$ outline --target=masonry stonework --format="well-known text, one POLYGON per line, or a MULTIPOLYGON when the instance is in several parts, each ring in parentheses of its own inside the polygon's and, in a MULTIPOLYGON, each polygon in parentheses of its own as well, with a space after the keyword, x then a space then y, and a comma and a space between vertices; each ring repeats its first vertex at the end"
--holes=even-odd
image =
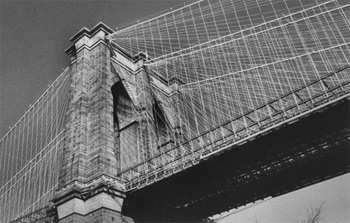
POLYGON ((65 144, 60 168, 59 183, 54 201, 58 214, 59 222, 117 222, 125 222, 125 218, 120 213, 125 196, 123 183, 117 179, 119 158, 113 119, 113 96, 110 89, 118 79, 111 70, 110 51, 104 37, 113 31, 101 23, 90 30, 84 28, 71 38, 73 45, 65 51, 71 56, 71 68, 70 73, 71 77, 69 107, 66 115, 65 134, 65 144))
POLYGON ((130 55, 119 49, 108 40, 108 35, 113 31, 104 24, 100 23, 90 30, 84 28, 71 38, 73 45, 66 50, 71 59, 70 74, 70 96, 65 126, 65 144, 60 164, 59 183, 54 201, 60 223, 87 222, 122 222, 129 223, 134 221, 130 218, 122 215, 123 202, 126 196, 123 182, 118 177, 120 173, 136 164, 145 162, 144 166, 138 169, 139 173, 153 166, 146 160, 184 139, 175 132, 182 127, 174 113, 174 106, 178 97, 176 90, 176 84, 171 84, 156 75, 152 76, 150 72, 144 65, 147 56, 141 52, 137 55, 130 55), (169 134, 170 129, 174 130, 173 134, 169 134))

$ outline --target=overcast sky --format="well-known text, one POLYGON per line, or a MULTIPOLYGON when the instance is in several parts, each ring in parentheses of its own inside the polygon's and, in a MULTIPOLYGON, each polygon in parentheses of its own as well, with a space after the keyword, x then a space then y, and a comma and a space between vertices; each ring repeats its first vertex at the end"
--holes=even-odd
MULTIPOLYGON (((8 130, 24 113, 30 104, 34 102, 55 79, 69 63, 68 57, 63 51, 70 45, 69 38, 83 27, 91 28, 101 21, 114 29, 124 23, 167 9, 175 5, 182 4, 183 0, 160 0, 156 1, 148 0, 138 0, 81 1, 6 1, 0 0, 0 120, 0 139, 8 130)), ((271 199, 261 204, 244 210, 225 219, 220 222, 253 222, 256 215, 260 222, 302 222, 306 215, 306 208, 311 206, 315 207, 324 202, 325 212, 325 222, 350 222, 350 173, 340 177, 317 184, 277 198, 271 199)))

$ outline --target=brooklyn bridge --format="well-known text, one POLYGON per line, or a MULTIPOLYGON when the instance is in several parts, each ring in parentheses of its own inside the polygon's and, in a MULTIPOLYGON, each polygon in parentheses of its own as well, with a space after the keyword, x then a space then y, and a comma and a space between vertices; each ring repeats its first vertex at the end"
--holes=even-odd
POLYGON ((285 0, 281 1, 261 0, 200 0, 189 2, 168 11, 114 30, 102 22, 91 28, 83 28, 70 38, 71 44, 65 51, 71 60, 67 67, 16 123, 0 140, 0 222, 204 222, 211 216, 270 197, 276 197, 349 172, 350 168, 350 3, 346 0, 285 0))

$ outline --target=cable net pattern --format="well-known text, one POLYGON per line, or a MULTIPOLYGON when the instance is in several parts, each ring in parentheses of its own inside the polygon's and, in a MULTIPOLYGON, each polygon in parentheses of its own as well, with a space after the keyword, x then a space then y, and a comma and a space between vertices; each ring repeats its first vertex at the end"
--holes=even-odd
MULTIPOLYGON (((261 132, 332 102, 350 96, 350 3, 346 0, 283 0, 279 1, 265 0, 199 0, 177 8, 171 11, 115 32, 109 36, 115 46, 132 55, 142 52, 146 55, 145 67, 152 80, 162 80, 171 93, 165 93, 154 84, 149 83, 147 75, 138 80, 137 86, 125 85, 124 91, 119 93, 119 102, 122 106, 117 115, 124 118, 118 125, 126 129, 120 133, 121 159, 122 171, 119 176, 127 182, 127 190, 140 188, 196 164, 215 152, 226 149, 255 136, 261 132), (140 101, 139 110, 144 113, 136 118, 139 111, 134 107, 132 101, 140 101), (131 125, 126 125, 127 118, 135 118, 131 125), (128 92, 134 92, 137 98, 130 98, 128 92)), ((64 143, 63 130, 69 95, 69 70, 67 69, 31 107, 0 141, 0 222, 7 222, 46 207, 52 197, 58 181, 58 162, 64 143)))
POLYGON ((48 205, 53 196, 58 183, 58 161, 63 148, 63 131, 65 115, 67 109, 69 93, 69 70, 68 67, 30 108, 0 141, 0 222, 8 222, 22 216, 44 207, 48 205))
MULTIPOLYGON (((142 52, 146 55, 146 63, 151 75, 164 78, 170 86, 173 81, 178 81, 174 105, 176 111, 175 115, 180 123, 180 135, 185 136, 177 139, 180 145, 164 152, 154 153, 150 159, 139 163, 122 175, 128 180, 134 179, 136 183, 131 188, 150 183, 150 174, 145 176, 144 172, 152 173, 151 178, 156 178, 155 169, 160 168, 162 177, 168 169, 183 168, 185 162, 193 162, 216 148, 225 147, 223 142, 233 136, 233 142, 257 132, 269 125, 310 110, 322 100, 348 92, 349 87, 350 29, 350 5, 348 1, 298 0, 286 0, 278 1, 264 0, 260 1, 254 0, 204 0, 192 3, 156 17, 115 32, 110 36, 114 44, 132 55, 142 52)), ((174 126, 167 125, 169 138, 173 138, 178 133, 174 126)))

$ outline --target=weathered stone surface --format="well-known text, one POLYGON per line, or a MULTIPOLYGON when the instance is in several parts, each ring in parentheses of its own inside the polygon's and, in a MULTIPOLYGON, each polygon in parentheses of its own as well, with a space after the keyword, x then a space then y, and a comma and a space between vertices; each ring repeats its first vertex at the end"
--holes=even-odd
POLYGON ((121 208, 125 197, 123 184, 117 180, 118 164, 120 159, 115 128, 114 123, 113 96, 110 89, 118 79, 115 73, 111 71, 110 50, 106 44, 105 36, 112 31, 103 24, 99 24, 91 30, 84 29, 72 38, 73 44, 67 51, 72 56, 71 73, 70 96, 66 121, 65 144, 60 170, 59 185, 54 201, 57 208, 59 222, 122 222, 121 208))
MULTIPOLYGON (((174 112, 174 107, 178 98, 176 91, 176 86, 157 76, 152 76, 143 64, 145 57, 143 53, 133 56, 118 52, 118 49, 109 47, 106 36, 112 31, 103 24, 99 24, 91 30, 84 28, 71 38, 73 45, 65 51, 71 56, 71 71, 70 96, 65 127, 65 143, 59 178, 59 185, 54 202, 57 208, 59 218, 61 222, 132 222, 132 219, 123 217, 121 213, 124 197, 124 190, 123 185, 118 178, 118 173, 145 161, 183 139, 175 132, 182 126, 174 112), (170 134, 170 128, 175 131, 170 134)), ((152 168, 150 162, 136 170, 141 173, 147 168, 152 168)))

